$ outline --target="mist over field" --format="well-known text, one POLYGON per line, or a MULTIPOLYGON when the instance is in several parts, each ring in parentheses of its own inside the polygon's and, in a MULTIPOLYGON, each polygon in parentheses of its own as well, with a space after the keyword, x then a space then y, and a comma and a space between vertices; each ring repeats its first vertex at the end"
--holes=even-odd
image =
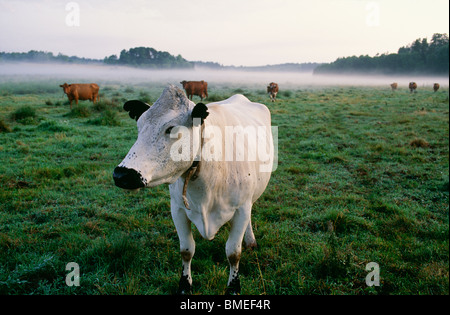
POLYGON ((123 83, 133 84, 146 83, 173 84, 178 85, 181 80, 204 80, 210 84, 225 84, 251 86, 265 85, 273 81, 278 83, 281 88, 293 88, 327 86, 385 86, 389 88, 390 83, 397 82, 400 88, 406 88, 410 81, 416 81, 419 87, 431 87, 436 81, 443 87, 449 87, 449 77, 444 77, 407 75, 409 76, 394 75, 390 76, 382 75, 369 75, 365 76, 357 75, 314 75, 310 72, 277 72, 255 71, 225 70, 213 70, 205 68, 199 68, 184 70, 169 70, 143 69, 120 66, 73 64, 47 64, 25 63, 0 63, 0 82, 30 80, 60 79, 62 83, 83 83, 93 81, 100 83, 123 83))

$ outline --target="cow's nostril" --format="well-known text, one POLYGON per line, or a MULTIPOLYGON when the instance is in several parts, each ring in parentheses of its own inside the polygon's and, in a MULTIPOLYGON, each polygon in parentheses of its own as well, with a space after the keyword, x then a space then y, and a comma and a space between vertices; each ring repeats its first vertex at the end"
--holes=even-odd
POLYGON ((116 186, 117 186, 124 189, 136 189, 140 188, 145 187, 142 177, 136 170, 127 168, 125 167, 117 167, 114 169, 113 178, 116 186))

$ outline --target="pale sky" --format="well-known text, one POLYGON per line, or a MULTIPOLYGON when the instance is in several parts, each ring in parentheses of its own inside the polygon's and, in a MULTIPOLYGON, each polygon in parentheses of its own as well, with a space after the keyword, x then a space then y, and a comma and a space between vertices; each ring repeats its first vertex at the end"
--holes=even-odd
POLYGON ((0 51, 13 52, 25 52, 31 50, 39 50, 91 58, 102 58, 133 47, 144 46, 182 56, 191 61, 213 61, 224 65, 249 66, 286 63, 319 62, 330 62, 340 57, 390 52, 395 54, 399 47, 406 45, 418 38, 430 37, 435 33, 449 33, 449 0, 443 0, 273 0, 88 0, 0 0, 0 51))

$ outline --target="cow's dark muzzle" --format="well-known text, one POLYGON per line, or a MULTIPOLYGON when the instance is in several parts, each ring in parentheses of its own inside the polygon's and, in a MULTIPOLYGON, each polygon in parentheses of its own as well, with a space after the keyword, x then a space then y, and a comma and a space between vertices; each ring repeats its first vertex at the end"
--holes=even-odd
POLYGON ((113 178, 116 186, 117 186, 124 189, 136 189, 145 187, 142 177, 136 170, 127 168, 125 167, 117 167, 114 169, 113 178))

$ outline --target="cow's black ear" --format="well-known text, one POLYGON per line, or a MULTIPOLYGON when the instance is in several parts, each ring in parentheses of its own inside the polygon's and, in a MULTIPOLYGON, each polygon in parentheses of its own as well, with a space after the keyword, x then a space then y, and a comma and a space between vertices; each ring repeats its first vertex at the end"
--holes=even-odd
POLYGON ((142 114, 150 108, 151 107, 147 104, 141 101, 137 100, 132 100, 126 102, 123 107, 125 111, 129 112, 129 116, 137 121, 142 114))
POLYGON ((203 124, 204 120, 209 114, 208 109, 206 105, 202 103, 198 103, 194 108, 192 112, 192 118, 200 118, 201 120, 201 124, 203 124))

